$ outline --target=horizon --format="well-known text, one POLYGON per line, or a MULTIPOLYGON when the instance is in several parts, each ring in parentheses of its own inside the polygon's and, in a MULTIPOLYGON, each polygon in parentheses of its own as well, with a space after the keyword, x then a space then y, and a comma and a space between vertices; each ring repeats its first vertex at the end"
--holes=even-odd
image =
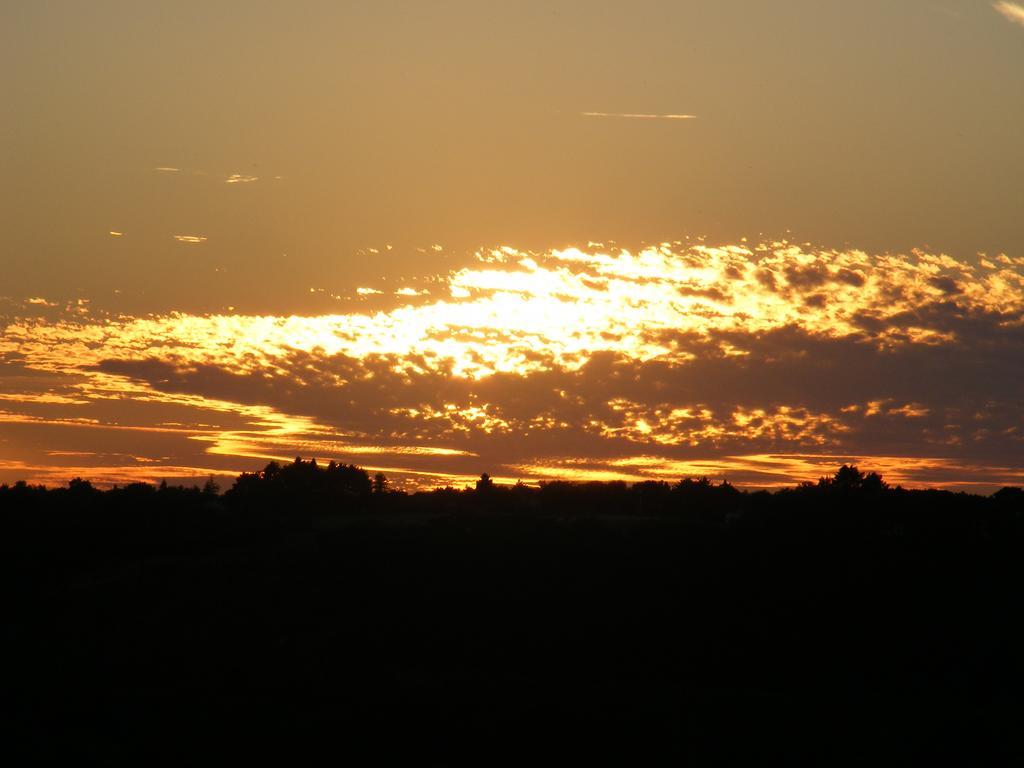
POLYGON ((1001 491, 1022 491, 1021 486, 1003 486, 988 494, 974 490, 925 486, 906 486, 888 483, 885 477, 871 469, 862 470, 855 464, 842 464, 831 474, 820 475, 815 481, 805 480, 797 483, 753 486, 733 483, 724 477, 717 480, 704 476, 681 477, 673 483, 664 479, 620 480, 593 480, 551 479, 526 482, 519 478, 497 478, 485 472, 475 477, 459 478, 464 483, 461 488, 454 485, 411 486, 395 483, 381 471, 372 475, 366 468, 332 461, 321 463, 314 457, 297 457, 291 462, 270 461, 263 469, 231 475, 208 475, 201 486, 196 481, 186 485, 185 478, 162 478, 156 481, 135 480, 125 484, 96 482, 87 477, 71 477, 64 486, 51 486, 30 483, 24 480, 0 483, 0 490, 14 490, 21 488, 36 491, 74 490, 78 486, 102 492, 122 490, 142 485, 157 490, 201 491, 221 497, 247 478, 261 478, 292 465, 305 464, 327 472, 337 467, 358 470, 373 487, 372 493, 430 494, 436 491, 480 492, 480 482, 485 482, 488 489, 513 490, 523 488, 535 491, 543 490, 547 485, 566 485, 581 488, 599 486, 632 488, 654 483, 666 488, 675 489, 690 483, 697 485, 705 484, 712 488, 730 488, 742 493, 793 491, 809 488, 827 488, 838 482, 844 472, 877 482, 883 491, 912 492, 916 491, 956 493, 977 496, 995 496, 1001 491), (378 478, 382 478, 381 490, 377 488, 378 478), (232 480, 230 485, 225 483, 226 478, 232 480))

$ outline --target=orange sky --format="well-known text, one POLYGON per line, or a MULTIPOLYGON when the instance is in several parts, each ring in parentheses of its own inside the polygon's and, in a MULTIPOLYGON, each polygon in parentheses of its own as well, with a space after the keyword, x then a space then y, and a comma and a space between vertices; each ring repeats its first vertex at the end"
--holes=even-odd
POLYGON ((0 58, 5 114, 0 123, 0 482, 25 478, 59 485, 75 474, 107 482, 229 474, 300 454, 376 467, 409 486, 464 482, 483 471, 508 479, 714 476, 758 486, 812 479, 852 460, 897 482, 985 489, 1024 482, 1024 246, 1019 179, 1024 177, 1024 4, 940 0, 833 2, 295 3, 8 3, 0 11, 0 58))

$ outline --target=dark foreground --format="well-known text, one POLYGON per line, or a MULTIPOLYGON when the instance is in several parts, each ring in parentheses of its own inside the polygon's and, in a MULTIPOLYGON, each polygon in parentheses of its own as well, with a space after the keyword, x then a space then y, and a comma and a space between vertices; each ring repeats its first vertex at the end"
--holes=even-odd
POLYGON ((862 765, 870 761, 980 765, 1018 765, 1024 753, 1021 596, 1024 507, 1019 494, 1006 492, 998 499, 857 489, 766 495, 693 496, 688 504, 613 494, 548 496, 490 490, 415 499, 381 496, 340 513, 289 506, 233 507, 221 499, 166 502, 146 492, 95 511, 7 506, 5 521, 5 747, 16 765, 228 765, 259 758, 290 764, 477 764, 529 763, 862 765))

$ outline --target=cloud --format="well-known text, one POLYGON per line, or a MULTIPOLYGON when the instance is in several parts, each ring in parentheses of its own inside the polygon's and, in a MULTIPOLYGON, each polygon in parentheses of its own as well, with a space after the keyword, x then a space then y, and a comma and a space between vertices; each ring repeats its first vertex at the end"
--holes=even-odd
POLYGON ((689 120, 698 119, 696 115, 684 114, 658 114, 636 113, 613 113, 588 111, 579 113, 581 116, 590 117, 615 118, 658 120, 689 120))
POLYGON ((204 242, 208 239, 206 236, 194 235, 174 235, 174 239, 179 242, 191 244, 198 244, 204 242))
MULTIPOLYGON (((31 484, 40 484, 52 487, 65 486, 70 479, 77 477, 87 478, 98 487, 120 485, 137 482, 152 483, 165 480, 172 485, 201 485, 212 475, 223 484, 229 483, 243 470, 211 466, 187 466, 165 465, 155 468, 146 463, 134 464, 130 458, 122 463, 111 464, 108 459, 86 464, 52 464, 0 459, 0 477, 5 483, 14 480, 24 480, 31 484)), ((67 452, 82 458, 89 456, 89 452, 67 452)), ((61 458, 61 452, 55 452, 51 458, 61 458)))
MULTIPOLYGON (((258 181, 260 177, 248 174, 233 173, 223 175, 224 183, 231 184, 239 184, 252 183, 258 181)), ((173 174, 185 172, 189 170, 170 166, 161 166, 153 169, 155 171, 164 174, 173 174)), ((204 170, 194 169, 189 172, 194 176, 209 176, 207 175, 221 176, 221 173, 212 174, 204 170)), ((275 176, 274 179, 281 180, 282 176, 275 176)))
POLYGON ((1018 3, 1004 0, 993 4, 994 9, 1010 21, 1024 26, 1024 6, 1018 3))
MULTIPOLYGON (((452 272, 440 282, 439 299, 393 305, 374 312, 316 316, 172 315, 91 320, 16 318, 0 334, 0 360, 19 360, 22 369, 71 378, 72 384, 4 389, 42 395, 14 399, 21 426, 137 435, 189 444, 173 462, 198 466, 206 456, 263 461, 302 453, 408 472, 411 483, 488 471, 506 477, 530 468, 528 477, 595 476, 651 477, 715 462, 759 483, 770 475, 740 460, 752 456, 906 458, 907 482, 926 477, 958 482, 969 476, 1012 479, 1024 463, 1024 270, 1012 258, 987 271, 940 254, 881 255, 799 247, 785 241, 718 246, 665 243, 634 252, 595 248, 530 252, 504 247, 481 253, 477 264, 452 272), (86 399, 89 405, 62 404, 58 397, 86 399), (151 429, 171 421, 191 426, 151 429)), ((771 465, 777 481, 804 479, 819 463, 793 459, 771 465)))
POLYGON ((941 484, 961 490, 984 490, 994 486, 1024 483, 1024 470, 1018 467, 965 464, 940 458, 910 459, 900 456, 871 456, 851 454, 806 454, 778 453, 725 456, 711 459, 678 461, 649 456, 636 456, 601 464, 575 459, 567 459, 540 466, 516 466, 515 471, 548 479, 587 480, 621 480, 638 481, 654 479, 673 481, 683 477, 705 476, 718 481, 725 480, 742 485, 767 488, 792 486, 794 477, 813 479, 832 474, 837 466, 843 464, 859 465, 880 472, 889 482, 911 487, 941 484), (970 476, 969 481, 949 481, 950 477, 959 473, 970 476))
POLYGON ((69 405, 81 405, 88 404, 89 401, 80 397, 76 398, 71 396, 49 393, 15 392, 4 392, 0 394, 0 401, 9 401, 22 404, 31 403, 39 403, 69 405))

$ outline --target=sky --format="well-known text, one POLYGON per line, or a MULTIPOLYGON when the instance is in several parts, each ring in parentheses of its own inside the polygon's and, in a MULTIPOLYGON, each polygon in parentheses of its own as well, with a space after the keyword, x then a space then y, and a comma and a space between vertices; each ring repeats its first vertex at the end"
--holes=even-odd
POLYGON ((57 486, 78 475, 102 484, 225 477, 298 456, 360 464, 408 488, 465 483, 486 470, 500 480, 714 478, 762 488, 815 479, 849 460, 899 483, 988 491, 1024 478, 1024 4, 982 0, 515 2, 54 2, 10 0, 0 10, 0 483, 23 479, 57 486))

